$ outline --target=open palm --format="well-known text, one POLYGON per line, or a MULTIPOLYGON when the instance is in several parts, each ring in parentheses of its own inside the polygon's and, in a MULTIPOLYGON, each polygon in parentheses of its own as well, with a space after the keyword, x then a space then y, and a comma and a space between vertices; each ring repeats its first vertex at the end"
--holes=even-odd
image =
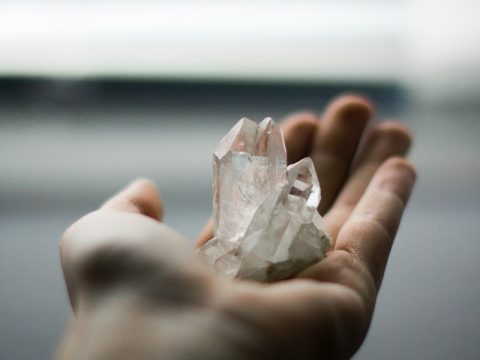
MULTIPOLYGON (((410 146, 410 134, 401 124, 391 121, 382 123, 363 135, 374 109, 363 97, 344 96, 331 103, 320 119, 312 113, 294 114, 282 124, 289 164, 310 155, 315 164, 322 190, 322 199, 319 210, 324 217, 328 231, 335 239, 335 247, 325 259, 302 272, 295 278, 271 284, 261 284, 250 281, 224 279, 215 275, 200 262, 194 251, 182 236, 161 223, 163 208, 160 197, 153 184, 147 181, 138 181, 108 201, 101 209, 82 218, 67 230, 61 242, 62 263, 71 300, 76 316, 59 349, 58 357, 73 359, 107 358, 238 359, 266 358, 289 359, 348 358, 358 349, 366 334, 373 313, 376 297, 395 234, 415 179, 414 169, 403 157, 410 146)), ((212 237, 212 227, 208 223, 198 241, 199 246, 212 237)))

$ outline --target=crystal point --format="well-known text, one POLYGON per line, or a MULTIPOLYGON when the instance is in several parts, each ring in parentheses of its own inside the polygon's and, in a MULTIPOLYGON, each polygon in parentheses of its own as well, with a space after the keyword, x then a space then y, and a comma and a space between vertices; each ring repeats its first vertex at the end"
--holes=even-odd
POLYGON ((214 238, 205 244, 199 251, 204 260, 211 265, 217 273, 228 276, 245 278, 261 281, 274 281, 290 277, 323 258, 332 245, 332 240, 324 229, 323 221, 317 210, 320 199, 320 188, 312 160, 305 158, 287 168, 285 143, 280 128, 270 117, 258 124, 243 117, 220 142, 214 153, 214 238))

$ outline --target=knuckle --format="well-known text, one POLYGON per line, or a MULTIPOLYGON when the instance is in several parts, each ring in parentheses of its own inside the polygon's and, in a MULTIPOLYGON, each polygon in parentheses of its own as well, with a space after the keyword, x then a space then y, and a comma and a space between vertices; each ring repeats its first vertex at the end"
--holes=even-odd
POLYGON ((92 248, 83 255, 78 264, 78 275, 80 281, 91 289, 98 289, 110 287, 121 283, 125 284, 130 282, 133 283, 146 277, 151 274, 154 268, 153 262, 151 261, 141 253, 132 248, 125 246, 112 246, 112 244, 103 244, 103 245, 92 248))
POLYGON ((148 252, 144 251, 146 239, 137 235, 135 239, 123 233, 121 228, 114 226, 116 220, 123 220, 114 218, 114 224, 109 224, 104 221, 109 218, 98 212, 93 212, 80 219, 66 230, 60 241, 60 252, 62 264, 66 279, 71 286, 104 287, 115 283, 122 279, 127 279, 140 276, 152 266, 152 261, 148 261, 148 252))
POLYGON ((182 303, 202 300, 209 283, 210 273, 187 249, 183 237, 168 227, 139 214, 130 214, 107 211, 97 211, 81 219, 66 231, 60 242, 62 263, 69 293, 73 304, 81 293, 89 299, 102 298, 108 294, 116 293, 117 289, 127 289, 131 293, 147 298, 182 303))

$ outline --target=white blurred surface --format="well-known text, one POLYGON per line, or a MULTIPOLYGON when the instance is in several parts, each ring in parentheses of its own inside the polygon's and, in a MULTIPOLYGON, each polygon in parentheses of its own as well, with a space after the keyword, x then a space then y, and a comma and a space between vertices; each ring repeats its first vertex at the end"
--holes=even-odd
POLYGON ((336 80, 390 81, 397 79, 401 58, 400 45, 404 15, 403 2, 382 2, 373 0, 353 1, 241 1, 235 2, 211 1, 64 1, 5 1, 0 3, 0 74, 78 77, 107 76, 136 76, 168 78, 208 78, 291 80, 301 81, 336 80))
POLYGON ((476 0, 409 0, 408 12, 403 39, 405 59, 404 68, 404 81, 421 101, 441 103, 457 103, 480 104, 480 2, 476 0))

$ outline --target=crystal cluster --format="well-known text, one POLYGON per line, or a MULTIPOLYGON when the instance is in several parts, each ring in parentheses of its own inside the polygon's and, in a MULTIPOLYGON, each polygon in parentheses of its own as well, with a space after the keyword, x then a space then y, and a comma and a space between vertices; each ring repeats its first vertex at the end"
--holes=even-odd
POLYGON ((213 155, 214 163, 214 238, 207 242, 199 251, 204 260, 212 266, 217 273, 227 276, 244 278, 266 282, 289 278, 323 258, 331 246, 332 240, 324 229, 323 221, 317 210, 320 199, 320 188, 311 158, 305 158, 287 167, 285 143, 279 126, 271 119, 267 118, 258 124, 243 117, 221 141, 213 155))

